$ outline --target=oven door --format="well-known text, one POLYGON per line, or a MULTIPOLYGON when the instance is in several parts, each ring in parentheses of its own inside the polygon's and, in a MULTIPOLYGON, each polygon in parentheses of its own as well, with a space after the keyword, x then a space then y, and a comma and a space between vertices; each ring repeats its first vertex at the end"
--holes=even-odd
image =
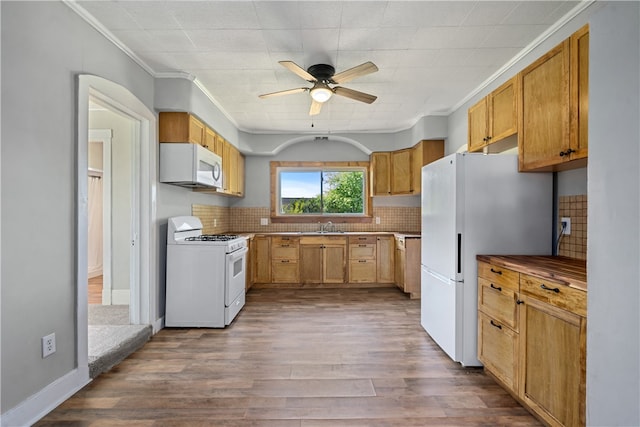
POLYGON ((248 251, 247 247, 228 254, 226 254, 226 275, 225 298, 225 304, 227 307, 245 290, 246 282, 246 255, 248 251))

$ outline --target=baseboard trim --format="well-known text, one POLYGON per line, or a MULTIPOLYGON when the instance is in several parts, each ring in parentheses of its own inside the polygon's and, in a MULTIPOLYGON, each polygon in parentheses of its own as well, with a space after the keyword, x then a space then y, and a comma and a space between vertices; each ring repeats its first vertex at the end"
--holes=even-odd
POLYGON ((1 415, 1 427, 8 427, 32 425, 42 418, 90 382, 88 366, 75 369, 74 370, 59 378, 5 413, 1 415))
POLYGON ((129 305, 130 303, 130 290, 113 290, 112 288, 111 293, 111 304, 114 305, 129 305))

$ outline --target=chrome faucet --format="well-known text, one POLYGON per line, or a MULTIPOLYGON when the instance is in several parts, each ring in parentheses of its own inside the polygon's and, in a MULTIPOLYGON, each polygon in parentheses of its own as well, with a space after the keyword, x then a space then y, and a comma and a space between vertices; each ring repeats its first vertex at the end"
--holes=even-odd
POLYGON ((333 225, 331 221, 328 221, 326 224, 322 224, 320 227, 320 232, 328 232, 332 231, 333 225))

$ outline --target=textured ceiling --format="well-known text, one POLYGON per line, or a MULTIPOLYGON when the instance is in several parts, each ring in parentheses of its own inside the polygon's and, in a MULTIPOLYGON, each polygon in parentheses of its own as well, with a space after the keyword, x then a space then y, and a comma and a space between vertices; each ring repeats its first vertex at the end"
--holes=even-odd
POLYGON ((581 2, 575 1, 304 1, 77 1, 72 6, 113 39, 156 76, 183 71, 194 77, 240 130, 258 133, 301 133, 312 132, 390 132, 412 127, 422 116, 447 114, 525 48, 581 2), (267 99, 257 98, 260 94, 312 85, 278 64, 281 60, 290 60, 305 68, 318 63, 331 64, 339 72, 368 61, 374 62, 380 71, 348 82, 341 86, 376 95, 378 99, 370 105, 334 95, 316 116, 309 116, 310 97, 308 92, 267 99))

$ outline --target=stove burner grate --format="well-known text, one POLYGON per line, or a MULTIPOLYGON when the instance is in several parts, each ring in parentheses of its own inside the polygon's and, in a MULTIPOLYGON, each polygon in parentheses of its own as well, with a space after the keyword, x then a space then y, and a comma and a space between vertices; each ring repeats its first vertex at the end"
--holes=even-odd
POLYGON ((239 236, 235 235, 215 234, 217 235, 202 235, 193 237, 189 237, 184 240, 188 241, 228 241, 233 240, 239 238, 237 237, 239 236))

